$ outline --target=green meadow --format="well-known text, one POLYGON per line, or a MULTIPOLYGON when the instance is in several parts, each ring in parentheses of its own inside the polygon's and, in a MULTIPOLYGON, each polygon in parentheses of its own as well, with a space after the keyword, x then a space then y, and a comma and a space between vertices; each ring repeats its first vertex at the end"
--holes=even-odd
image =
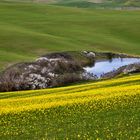
MULTIPOLYGON (((72 7, 88 8, 110 8, 125 7, 140 7, 140 1, 138 0, 56 0, 56 4, 59 5, 67 6, 72 7)), ((52 1, 54 0, 50 0, 52 1)))
MULTIPOLYGON (((108 80, 103 80, 91 82, 78 83, 63 87, 51 88, 40 90, 21 91, 0 93, 0 140, 83 140, 139 140, 140 136, 140 120, 139 116, 140 112, 140 74, 135 74, 133 75, 127 75, 108 80)), ((106 9, 102 10, 91 8, 81 8, 62 6, 54 4, 40 3, 32 3, 28 1, 13 2, 13 0, 0 0, 0 71, 12 64, 19 62, 31 61, 44 54, 53 52, 74 51, 82 51, 86 50, 97 51, 106 51, 125 53, 133 55, 140 55, 140 10, 112 10, 106 9)))
POLYGON ((29 3, 7 2, 0 2, 0 68, 4 68, 4 67, 17 62, 26 61, 30 61, 36 58, 41 55, 51 52, 62 51, 79 51, 84 50, 103 51, 107 51, 120 52, 139 55, 140 53, 139 45, 140 43, 140 30, 139 32, 140 24, 140 11, 130 11, 124 10, 120 11, 110 10, 99 10, 84 8, 86 9, 79 8, 65 7, 40 3, 29 3))

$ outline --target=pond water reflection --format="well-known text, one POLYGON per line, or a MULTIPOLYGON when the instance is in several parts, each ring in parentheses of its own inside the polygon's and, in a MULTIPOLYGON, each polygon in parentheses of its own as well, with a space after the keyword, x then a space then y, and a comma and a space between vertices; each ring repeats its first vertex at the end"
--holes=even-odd
POLYGON ((95 63, 91 66, 86 67, 84 68, 86 71, 87 72, 97 76, 98 77, 99 77, 103 74, 110 72, 114 70, 116 70, 121 67, 127 65, 136 63, 140 63, 140 58, 114 58, 110 59, 101 61, 95 61, 95 63))

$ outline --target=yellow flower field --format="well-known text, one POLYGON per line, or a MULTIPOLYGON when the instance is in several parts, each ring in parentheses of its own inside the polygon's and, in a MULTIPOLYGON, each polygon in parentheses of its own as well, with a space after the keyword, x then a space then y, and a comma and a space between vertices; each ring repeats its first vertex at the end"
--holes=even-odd
POLYGON ((70 139, 92 140, 96 139, 100 140, 109 139, 116 139, 138 140, 140 136, 140 97, 140 75, 136 75, 98 82, 97 82, 64 87, 41 90, 16 92, 0 93, 0 114, 1 118, 0 123, 0 139, 38 139, 45 140, 70 139))

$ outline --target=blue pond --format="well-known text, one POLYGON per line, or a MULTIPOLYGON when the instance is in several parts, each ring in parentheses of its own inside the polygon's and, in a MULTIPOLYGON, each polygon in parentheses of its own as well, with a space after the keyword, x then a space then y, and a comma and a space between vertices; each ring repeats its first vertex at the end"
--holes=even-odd
POLYGON ((98 78, 103 74, 110 72, 114 70, 116 70, 121 67, 127 65, 136 63, 140 63, 140 58, 112 58, 111 60, 95 61, 94 65, 89 67, 86 67, 84 68, 86 71, 87 72, 97 76, 98 78))

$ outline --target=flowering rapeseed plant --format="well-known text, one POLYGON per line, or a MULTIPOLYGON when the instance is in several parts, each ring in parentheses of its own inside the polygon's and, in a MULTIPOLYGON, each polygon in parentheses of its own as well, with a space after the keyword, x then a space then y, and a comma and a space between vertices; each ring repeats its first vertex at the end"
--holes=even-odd
POLYGON ((31 91, 12 92, 6 93, 0 93, 0 139, 40 139, 44 140, 53 139, 64 139, 68 140, 74 139, 85 140, 90 139, 88 140, 116 139, 130 139, 135 140, 139 139, 140 135, 139 119, 140 109, 140 75, 135 75, 111 80, 72 86, 41 90, 31 91))

